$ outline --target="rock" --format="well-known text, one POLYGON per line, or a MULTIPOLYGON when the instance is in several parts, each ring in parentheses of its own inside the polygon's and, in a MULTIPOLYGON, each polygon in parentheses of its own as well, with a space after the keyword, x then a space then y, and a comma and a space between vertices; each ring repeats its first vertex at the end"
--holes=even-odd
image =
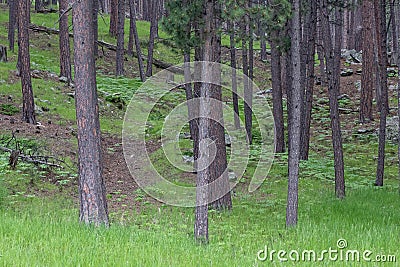
POLYGON ((68 82, 68 78, 63 76, 61 76, 60 78, 59 76, 59 81, 62 82, 67 83, 68 82))
POLYGON ((358 91, 361 91, 361 80, 357 80, 354 84, 358 91))
POLYGON ((193 164, 194 162, 194 157, 192 156, 183 155, 183 162, 187 164, 193 164))
POLYGON ((231 142, 231 137, 227 134, 225 134, 225 145, 229 147, 230 147, 232 143, 231 142))
POLYGON ((237 181, 238 178, 236 174, 232 171, 228 171, 228 175, 229 181, 233 182, 237 181))
POLYGON ((362 73, 362 69, 360 68, 356 70, 356 74, 359 75, 363 74, 362 73))
POLYGON ((343 94, 338 96, 338 100, 345 99, 350 99, 350 98, 347 94, 343 94))
POLYGON ((398 89, 398 84, 394 84, 396 85, 389 85, 388 89, 390 90, 397 91, 398 89))
POLYGON ((191 139, 191 135, 192 134, 188 133, 184 132, 186 133, 180 133, 179 135, 179 139, 191 139))
POLYGON ((359 134, 363 134, 372 133, 375 131, 372 129, 361 128, 357 130, 358 135, 359 134))
POLYGON ((39 106, 35 105, 35 108, 34 109, 36 114, 43 114, 44 113, 43 109, 39 106))
POLYGON ((75 98, 75 92, 71 92, 73 93, 68 93, 66 94, 72 98, 75 98))
POLYGON ((358 52, 357 51, 353 49, 353 50, 342 49, 341 52, 341 57, 346 60, 347 63, 352 64, 358 64, 362 63, 362 51, 358 52))
MULTIPOLYGON (((386 139, 396 143, 398 142, 398 131, 399 117, 397 116, 393 116, 395 117, 389 117, 387 118, 386 127, 386 139)), ((375 132, 378 136, 379 134, 379 128, 375 130, 375 132)))
POLYGON ((341 72, 341 76, 344 77, 352 76, 354 72, 353 71, 352 69, 346 68, 347 69, 343 69, 341 72))

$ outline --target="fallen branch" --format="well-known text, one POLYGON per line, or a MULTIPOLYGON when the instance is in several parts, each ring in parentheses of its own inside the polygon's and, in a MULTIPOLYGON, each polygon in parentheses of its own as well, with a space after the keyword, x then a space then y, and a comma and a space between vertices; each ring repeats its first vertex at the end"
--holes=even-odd
MULTIPOLYGON (((19 150, 13 150, 9 148, 0 146, 0 150, 5 152, 9 152, 11 154, 10 159, 10 164, 12 164, 11 167, 15 168, 15 167, 17 163, 16 161, 19 157, 22 161, 35 164, 42 164, 47 166, 59 168, 64 169, 64 167, 60 165, 53 162, 48 162, 48 159, 54 159, 54 157, 48 156, 29 156, 22 154, 20 151, 17 153, 14 152, 19 150), (15 156, 12 159, 11 156, 15 156)), ((57 161, 62 162, 62 161, 57 159, 57 161)))
MULTIPOLYGON (((153 59, 153 65, 159 68, 164 69, 169 69, 171 72, 179 74, 183 74, 183 69, 178 67, 175 67, 173 64, 162 61, 161 60, 153 59)), ((59 30, 42 26, 39 26, 34 24, 30 24, 29 27, 32 31, 37 32, 44 32, 48 34, 59 34, 59 30)), ((97 43, 99 46, 104 47, 110 50, 115 51, 116 51, 117 47, 118 46, 102 41, 98 40, 97 43)), ((147 56, 146 55, 142 55, 143 60, 147 60, 147 56)), ((137 54, 134 50, 133 52, 133 56, 137 58, 137 54)), ((73 33, 69 33, 69 37, 73 37, 73 33)), ((127 53, 127 51, 125 48, 125 53, 127 53)))

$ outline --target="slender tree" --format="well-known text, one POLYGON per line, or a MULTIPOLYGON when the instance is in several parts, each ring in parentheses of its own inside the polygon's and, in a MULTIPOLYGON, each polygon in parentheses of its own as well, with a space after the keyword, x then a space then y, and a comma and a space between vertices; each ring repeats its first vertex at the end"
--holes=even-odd
POLYGON ((292 78, 293 76, 292 86, 288 95, 288 100, 290 103, 290 114, 288 122, 289 146, 288 173, 288 190, 286 214, 286 227, 294 226, 297 224, 298 216, 298 185, 299 167, 300 145, 300 128, 301 106, 301 80, 300 37, 300 0, 292 0, 292 8, 291 31, 292 31, 291 40, 292 78))
POLYGON ((14 51, 15 35, 15 29, 17 24, 18 6, 18 0, 9 0, 8 2, 7 0, 9 7, 9 22, 8 33, 9 47, 10 51, 14 51))
POLYGON ((378 45, 380 46, 378 60, 379 69, 380 69, 379 76, 381 88, 381 100, 379 104, 380 117, 379 134, 378 159, 377 170, 376 175, 375 186, 383 186, 384 167, 385 155, 386 127, 386 119, 389 107, 388 106, 387 79, 387 43, 386 16, 386 0, 375 0, 375 6, 378 10, 378 15, 376 19, 377 27, 379 31, 378 45))
POLYGON ((345 192, 344 165, 343 157, 342 136, 341 137, 340 123, 338 99, 340 84, 340 62, 342 31, 341 29, 343 20, 343 10, 339 7, 335 7, 335 25, 334 29, 335 33, 335 41, 333 42, 333 35, 331 29, 331 24, 329 20, 329 10, 333 7, 328 4, 328 0, 320 1, 321 20, 322 30, 324 38, 323 45, 324 43, 324 51, 326 63, 326 74, 328 86, 331 126, 332 132, 332 140, 334 153, 335 179, 335 193, 338 198, 345 198, 345 192))
POLYGON ((304 34, 303 41, 305 73, 304 82, 305 89, 304 102, 302 106, 302 119, 303 117, 301 140, 301 147, 300 160, 308 160, 309 150, 310 134, 310 130, 312 113, 314 85, 315 81, 314 77, 315 73, 314 65, 315 61, 314 56, 315 58, 316 40, 315 38, 317 29, 317 0, 310 0, 308 6, 307 13, 304 25, 304 34))
POLYGON ((96 226, 104 225, 109 226, 105 186, 102 174, 101 140, 100 131, 99 115, 96 85, 96 77, 94 53, 94 38, 92 21, 93 1, 79 1, 73 6, 74 45, 75 95, 77 124, 78 128, 77 134, 78 140, 79 182, 80 212, 80 221, 86 224, 92 224, 96 226))
POLYGON ((118 0, 111 0, 111 5, 110 24, 109 33, 112 37, 116 37, 117 36, 118 20, 118 0))
POLYGON ((373 80, 374 53, 373 46, 370 39, 372 35, 373 27, 373 4, 371 0, 364 0, 362 4, 363 35, 363 61, 361 85, 360 112, 360 122, 363 123, 373 120, 372 111, 373 80))
POLYGON ((23 101, 22 116, 22 121, 32 124, 36 124, 36 121, 34 109, 34 101, 32 85, 31 81, 30 68, 29 38, 28 21, 30 9, 29 8, 28 0, 18 0, 18 43, 19 47, 18 54, 18 66, 21 79, 23 101))
POLYGON ((99 0, 93 0, 93 23, 94 41, 94 54, 96 59, 98 56, 98 47, 97 43, 98 39, 98 20, 99 4, 99 0))
POLYGON ((133 54, 133 40, 135 44, 135 45, 138 62, 140 78, 143 83, 145 80, 144 66, 143 61, 140 42, 137 30, 136 21, 136 12, 134 2, 134 0, 129 0, 130 14, 130 33, 129 38, 128 51, 132 51, 129 53, 133 54))
POLYGON ((117 41, 116 62, 116 76, 120 76, 124 75, 124 35, 125 7, 125 1, 123 0, 118 0, 118 20, 117 41))
POLYGON ((155 39, 157 37, 158 29, 158 12, 157 14, 158 8, 158 4, 159 0, 155 0, 151 1, 151 11, 152 9, 151 15, 150 36, 149 38, 148 53, 147 63, 146 76, 150 77, 152 74, 153 55, 154 51, 155 39))
POLYGON ((234 120, 235 128, 238 129, 240 128, 239 107, 238 103, 237 86, 237 79, 236 66, 237 68, 236 59, 236 52, 235 31, 235 26, 234 22, 230 21, 228 21, 228 30, 230 37, 230 51, 231 61, 230 59, 232 70, 232 94, 234 113, 234 120))
POLYGON ((68 16, 67 12, 68 6, 68 0, 59 0, 59 16, 60 14, 59 23, 59 37, 60 59, 60 77, 64 77, 67 79, 67 83, 70 83, 72 80, 71 68, 70 49, 69 35, 68 24, 68 16))

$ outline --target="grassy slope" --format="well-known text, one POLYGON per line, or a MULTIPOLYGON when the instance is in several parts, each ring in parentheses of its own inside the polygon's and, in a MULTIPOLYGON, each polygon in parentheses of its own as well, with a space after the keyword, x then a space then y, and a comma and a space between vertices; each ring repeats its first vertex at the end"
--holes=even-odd
MULTIPOLYGON (((144 208, 136 214, 127 214, 120 217, 113 216, 113 225, 109 230, 87 228, 78 224, 78 216, 75 203, 62 194, 50 197, 38 198, 26 191, 29 183, 27 177, 35 177, 40 187, 54 190, 53 186, 38 182, 42 173, 22 164, 14 171, 8 170, 5 153, 0 156, 0 178, 15 191, 6 197, 0 212, 0 265, 5 266, 206 266, 266 266, 272 263, 256 261, 257 252, 267 246, 272 250, 313 249, 318 252, 328 248, 336 249, 336 241, 341 237, 348 241, 348 249, 371 250, 375 254, 393 254, 400 257, 398 196, 395 164, 387 167, 387 185, 380 189, 370 186, 374 178, 375 162, 372 157, 376 152, 376 137, 361 138, 356 136, 347 138, 345 148, 347 189, 348 197, 341 201, 334 199, 333 164, 328 132, 322 132, 314 138, 315 145, 309 162, 302 163, 302 168, 299 193, 299 226, 295 229, 284 229, 287 179, 286 155, 279 155, 269 174, 268 179, 259 190, 252 194, 247 193, 244 182, 240 184, 235 193, 233 211, 228 213, 210 212, 210 245, 206 247, 196 246, 192 240, 193 222, 193 209, 162 206, 158 207, 148 203, 142 203, 144 208)), ((36 99, 51 100, 51 114, 59 114, 61 120, 74 121, 73 101, 61 93, 64 89, 59 83, 41 80, 33 80, 36 99)), ((58 72, 58 59, 53 50, 40 50, 42 44, 38 43, 31 46, 33 68, 58 72)), ((21 96, 18 82, 9 85, 9 71, 14 69, 15 62, 0 63, 0 95, 11 95, 18 100, 21 96)), ((115 80, 100 74, 98 81, 100 88, 113 87, 116 92, 121 84, 131 84, 132 89, 138 86, 135 80, 127 79, 115 80)), ((102 127, 104 131, 120 132, 120 122, 117 117, 102 116, 102 127)), ((34 23, 53 26, 55 19, 47 16, 31 14, 34 23)), ((7 16, 3 11, 0 15, 0 41, 6 44, 6 34, 4 27, 7 16)), ((100 38, 113 42, 107 35, 107 26, 100 21, 100 38)), ((139 22, 139 31, 145 44, 148 24, 139 22)), ((326 260, 315 265, 345 266, 345 262, 326 260)), ((388 159, 396 156, 396 146, 388 145, 388 159)), ((293 262, 279 263, 275 256, 274 265, 291 266, 293 262)), ((55 36, 48 36, 49 40, 55 48, 57 44, 55 36)), ((305 266, 314 265, 304 261, 298 265, 305 266)), ((352 266, 367 265, 353 262, 352 266)), ((321 114, 321 118, 327 118, 326 114, 321 114)))

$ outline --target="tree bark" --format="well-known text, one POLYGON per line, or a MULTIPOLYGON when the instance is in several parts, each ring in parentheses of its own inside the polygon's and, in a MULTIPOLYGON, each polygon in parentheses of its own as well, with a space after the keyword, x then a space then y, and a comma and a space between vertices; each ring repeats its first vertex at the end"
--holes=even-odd
POLYGON ((30 63, 29 42, 29 38, 28 19, 30 10, 29 9, 29 4, 28 0, 18 0, 18 9, 19 13, 18 18, 18 42, 19 46, 18 55, 19 69, 21 80, 23 101, 22 116, 22 121, 32 124, 36 124, 36 121, 34 109, 34 101, 33 92, 30 73, 30 63))
POLYGON ((124 31, 125 11, 125 1, 123 0, 118 0, 118 18, 117 41, 116 62, 116 76, 123 76, 124 74, 124 31))
POLYGON ((315 69, 314 71, 315 58, 314 60, 315 54, 316 41, 315 38, 316 34, 317 18, 317 4, 316 0, 310 0, 309 3, 309 10, 306 17, 304 28, 305 28, 304 32, 303 43, 305 51, 305 60, 304 64, 305 72, 304 82, 305 88, 305 92, 302 109, 302 114, 303 122, 301 138, 301 145, 300 160, 308 160, 309 151, 310 133, 312 110, 313 95, 315 79, 314 80, 315 69))
POLYGON ((110 24, 109 33, 112 37, 116 37, 117 36, 118 20, 118 0, 111 0, 111 5, 110 24))
POLYGON ((340 84, 340 74, 341 32, 343 16, 342 10, 339 11, 335 10, 335 46, 333 46, 331 27, 329 20, 329 6, 327 0, 322 0, 320 3, 320 7, 322 24, 322 28, 324 39, 324 51, 326 62, 326 68, 328 87, 332 136, 333 148, 334 152, 335 178, 335 193, 337 198, 345 198, 345 192, 344 165, 343 156, 342 139, 340 125, 338 99, 340 84))
POLYGON ((8 1, 9 9, 9 22, 8 33, 9 47, 10 51, 14 52, 15 36, 15 30, 17 22, 18 12, 18 0, 10 0, 8 1))
POLYGON ((373 120, 372 111, 373 80, 374 53, 373 46, 371 43, 371 36, 373 36, 373 3, 369 0, 364 0, 362 4, 363 33, 363 52, 361 88, 360 109, 360 122, 363 123, 373 120))
POLYGON ((379 16, 377 20, 377 27, 379 27, 380 32, 380 36, 378 44, 380 46, 378 59, 379 59, 378 63, 380 71, 381 98, 379 107, 380 115, 379 141, 378 152, 378 160, 376 176, 375 185, 378 186, 383 186, 384 174, 385 151, 386 131, 386 119, 389 108, 388 105, 387 82, 387 43, 386 38, 387 34, 386 25, 386 0, 376 0, 375 6, 378 10, 379 16))
POLYGON ((102 174, 102 166, 101 143, 99 116, 98 102, 96 86, 96 77, 94 53, 94 39, 92 19, 93 5, 93 1, 80 1, 75 3, 73 10, 74 40, 74 57, 75 79, 75 88, 76 92, 75 96, 77 125, 79 172, 80 221, 86 224, 92 224, 96 226, 104 225, 109 226, 105 186, 102 174))
POLYGON ((152 68, 153 56, 155 39, 157 35, 158 29, 158 16, 157 12, 158 6, 158 1, 160 0, 155 0, 151 1, 151 9, 152 11, 151 18, 150 33, 148 51, 147 65, 146 76, 148 77, 152 76, 152 68))
POLYGON ((68 0, 60 0, 59 5, 59 13, 60 17, 59 22, 59 31, 60 29, 59 37, 60 59, 60 77, 66 77, 68 85, 72 80, 71 68, 70 49, 69 34, 68 25, 68 15, 66 12, 68 8, 68 0))
POLYGON ((0 45, 0 62, 7 62, 7 47, 2 45, 0 45))
MULTIPOLYGON (((141 47, 136 24, 136 12, 134 2, 134 0, 129 0, 130 12, 130 32, 128 50, 133 49, 133 45, 132 44, 134 39, 138 61, 139 71, 141 81, 144 82, 145 80, 144 66, 142 56, 141 47)), ((132 50, 132 54, 133 56, 133 52, 132 50)))
POLYGON ((282 98, 281 77, 281 53, 279 50, 277 42, 279 32, 273 30, 270 37, 271 55, 271 70, 272 86, 273 108, 273 114, 275 125, 275 153, 283 153, 285 150, 284 123, 283 108, 282 98))
POLYGON ((301 105, 301 77, 300 40, 300 0, 292 0, 292 10, 291 29, 292 33, 291 38, 292 78, 291 92, 288 96, 288 102, 290 102, 291 109, 288 123, 289 141, 288 177, 288 190, 286 214, 286 226, 291 227, 297 225, 298 215, 298 185, 299 167, 300 145, 300 127, 301 105))
POLYGON ((98 46, 96 42, 98 39, 98 20, 99 4, 99 0, 93 0, 93 23, 94 39, 95 43, 94 44, 94 55, 96 59, 98 56, 98 46))
POLYGON ((235 31, 235 27, 233 22, 229 21, 228 24, 228 31, 230 35, 230 56, 231 60, 230 60, 232 71, 232 96, 234 112, 234 121, 235 129, 240 129, 240 123, 238 99, 237 88, 237 79, 236 66, 237 68, 236 59, 236 52, 235 31))

